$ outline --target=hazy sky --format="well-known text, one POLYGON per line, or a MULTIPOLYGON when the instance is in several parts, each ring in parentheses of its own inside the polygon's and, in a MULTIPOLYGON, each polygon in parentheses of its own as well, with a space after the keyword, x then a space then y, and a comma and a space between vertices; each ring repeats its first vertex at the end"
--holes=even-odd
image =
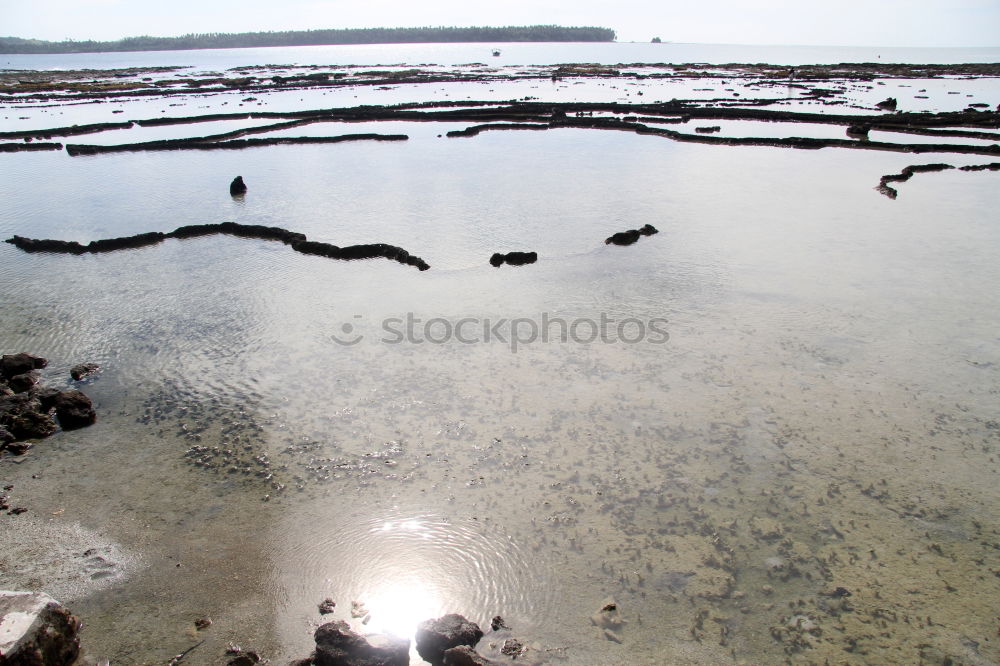
POLYGON ((59 40, 68 38, 108 40, 137 35, 174 36, 190 33, 364 27, 518 25, 544 24, 600 26, 616 30, 619 41, 648 41, 655 35, 666 41, 720 43, 897 46, 1000 46, 1000 0, 717 0, 491 0, 235 0, 0 0, 0 35, 59 40))

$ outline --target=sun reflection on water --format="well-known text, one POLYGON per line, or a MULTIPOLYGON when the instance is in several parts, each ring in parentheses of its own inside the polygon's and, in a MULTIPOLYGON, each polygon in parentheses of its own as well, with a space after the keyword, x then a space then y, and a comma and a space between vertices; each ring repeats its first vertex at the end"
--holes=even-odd
POLYGON ((419 549, 402 549, 391 547, 392 537, 400 535, 412 543, 414 537, 430 542, 434 540, 434 531, 420 520, 385 521, 371 532, 391 537, 380 557, 382 575, 376 580, 371 580, 363 601, 368 612, 365 632, 384 633, 412 639, 418 625, 421 621, 444 614, 445 596, 436 581, 435 564, 428 556, 429 552, 419 549))

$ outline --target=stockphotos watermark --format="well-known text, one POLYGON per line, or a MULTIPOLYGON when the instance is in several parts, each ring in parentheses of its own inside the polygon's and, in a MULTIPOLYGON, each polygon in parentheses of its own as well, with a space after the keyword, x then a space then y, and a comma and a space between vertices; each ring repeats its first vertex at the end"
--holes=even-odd
POLYGON ((638 319, 634 317, 614 318, 603 312, 597 318, 589 317, 569 318, 542 313, 537 317, 504 318, 466 317, 455 319, 440 317, 422 319, 410 312, 401 317, 388 317, 381 320, 377 337, 363 332, 367 327, 363 315, 353 315, 354 322, 344 322, 330 337, 336 343, 343 346, 353 346, 367 339, 384 344, 431 344, 435 345, 456 344, 500 344, 508 346, 514 354, 523 346, 539 343, 616 344, 665 344, 670 337, 666 327, 668 320, 663 318, 638 319))

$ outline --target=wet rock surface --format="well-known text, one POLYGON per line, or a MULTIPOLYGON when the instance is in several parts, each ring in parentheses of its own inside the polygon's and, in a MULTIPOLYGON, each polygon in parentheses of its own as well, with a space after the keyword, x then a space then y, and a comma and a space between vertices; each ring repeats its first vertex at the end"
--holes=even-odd
POLYGON ((409 664, 409 640, 383 635, 362 636, 351 630, 347 622, 339 620, 319 626, 314 635, 316 646, 315 651, 309 659, 301 663, 315 666, 404 666, 409 664))
POLYGON ((0 664, 9 664, 13 666, 66 666, 76 659, 80 649, 78 633, 81 627, 81 622, 59 603, 46 594, 26 592, 0 591, 0 664))
POLYGON ((40 376, 36 368, 45 368, 48 363, 46 359, 25 353, 5 355, 0 360, 0 449, 18 455, 27 451, 31 445, 24 440, 40 439, 54 434, 60 426, 65 430, 88 426, 96 421, 96 414, 91 401, 85 394, 76 390, 61 391, 53 387, 37 386, 40 376), (53 410, 59 420, 58 424, 51 414, 53 410))
POLYGON ((79 381, 94 375, 100 371, 100 367, 99 364, 93 363, 84 363, 73 366, 70 371, 71 378, 75 381, 79 381))
POLYGON ((458 614, 448 614, 438 618, 424 621, 419 624, 415 636, 416 648, 419 655, 427 661, 433 664, 442 664, 445 650, 462 645, 474 647, 483 636, 483 632, 476 623, 470 621, 458 614))

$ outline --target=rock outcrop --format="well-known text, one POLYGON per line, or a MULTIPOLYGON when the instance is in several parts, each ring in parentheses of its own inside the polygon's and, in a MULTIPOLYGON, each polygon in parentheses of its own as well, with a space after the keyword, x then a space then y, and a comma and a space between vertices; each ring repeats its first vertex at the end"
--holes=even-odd
POLYGON ((82 623, 60 604, 46 594, 26 592, 0 591, 0 664, 9 664, 13 666, 66 666, 74 662, 79 653, 79 642, 78 633, 82 623))
POLYGON ((380 257, 388 258, 402 264, 414 266, 422 271, 430 268, 429 264, 419 257, 413 256, 403 248, 383 243, 366 244, 341 247, 327 243, 308 241, 306 235, 277 227, 269 227, 261 225, 246 225, 230 222, 182 226, 169 233, 151 232, 125 237, 93 241, 86 245, 77 242, 46 239, 32 239, 15 235, 6 241, 27 252, 48 252, 78 254, 102 252, 124 249, 133 249, 157 244, 169 238, 186 239, 215 234, 225 234, 240 237, 282 242, 300 253, 344 260, 366 259, 380 257))
POLYGON ((409 662, 409 640, 378 634, 362 636, 351 630, 347 622, 340 620, 320 625, 314 635, 316 646, 315 651, 309 659, 299 663, 317 666, 406 666, 409 662))
POLYGON ((650 224, 646 224, 641 229, 634 229, 616 233, 606 239, 604 244, 612 244, 624 246, 630 245, 638 241, 641 236, 649 236, 658 233, 658 230, 650 224))
POLYGON ((247 187, 242 178, 242 176, 238 176, 230 183, 230 192, 231 196, 237 196, 244 195, 247 191, 247 187))
POLYGON ((494 253, 491 257, 489 262, 493 267, 498 267, 505 263, 511 265, 518 266, 537 262, 537 252, 522 252, 516 251, 505 254, 501 253, 494 253))
POLYGON ((422 621, 418 626, 415 638, 417 652, 425 660, 433 664, 442 664, 445 650, 463 645, 474 647, 483 636, 483 632, 477 624, 458 614, 448 614, 439 618, 422 621))
POLYGON ((61 425, 64 431, 93 424, 96 420, 96 412, 89 397, 77 390, 62 391, 57 388, 37 385, 40 375, 36 369, 45 368, 48 360, 26 353, 3 355, 0 359, 0 449, 18 455, 27 451, 31 445, 26 441, 47 437, 55 433, 61 425), (58 424, 53 416, 54 411, 58 424))

